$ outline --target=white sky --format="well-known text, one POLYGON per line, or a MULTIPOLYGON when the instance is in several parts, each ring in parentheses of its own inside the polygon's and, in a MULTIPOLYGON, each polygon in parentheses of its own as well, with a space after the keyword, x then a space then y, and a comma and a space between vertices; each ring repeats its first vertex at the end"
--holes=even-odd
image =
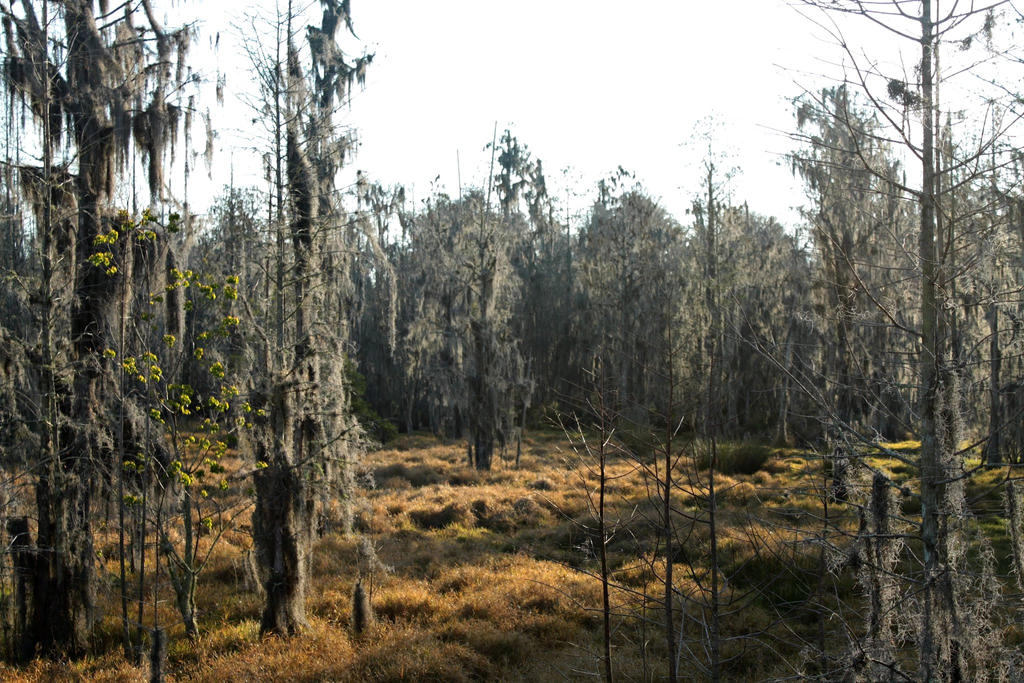
POLYGON ((782 216, 801 197, 780 155, 793 147, 778 131, 793 128, 788 99, 801 91, 780 64, 799 64, 805 57, 792 46, 807 44, 810 26, 780 0, 730 0, 710 3, 693 0, 520 0, 500 3, 489 0, 443 0, 435 3, 412 0, 354 0, 353 11, 356 32, 376 53, 365 91, 354 100, 352 114, 362 145, 355 165, 383 181, 415 184, 417 199, 426 196, 436 175, 450 194, 458 192, 457 150, 463 185, 485 184, 490 157, 484 149, 497 121, 499 138, 506 126, 544 163, 549 184, 559 188, 563 169, 569 168, 574 190, 592 198, 596 181, 623 165, 682 221, 696 187, 701 149, 692 142, 696 125, 710 114, 721 122, 722 149, 733 152, 733 164, 744 169, 734 184, 737 198, 747 198, 755 210, 782 216))
MULTIPOLYGON (((796 127, 791 99, 805 89, 834 84, 819 74, 837 77, 843 57, 832 39, 783 0, 633 0, 625 3, 606 0, 352 0, 354 27, 363 45, 375 54, 364 91, 356 93, 345 121, 359 129, 360 149, 350 168, 366 171, 372 181, 404 184, 419 203, 431 192, 432 182, 454 196, 458 191, 458 153, 463 187, 485 185, 491 156, 485 149, 497 122, 499 138, 506 126, 543 162, 551 193, 577 212, 593 199, 596 182, 621 165, 629 171, 682 222, 697 190, 704 148, 693 141, 701 120, 712 115, 717 123, 715 148, 730 155, 726 165, 740 168, 731 185, 733 199, 791 225, 799 220, 793 207, 804 202, 799 182, 792 178, 784 155, 796 146, 785 134, 796 127)), ((258 4, 235 1, 203 9, 206 36, 221 30, 220 67, 228 72, 228 96, 250 87, 236 37, 227 26, 258 4)), ((252 116, 229 104, 213 116, 220 127, 216 165, 222 168, 233 146, 253 143, 252 116)), ((856 20, 842 22, 849 43, 863 47, 863 54, 898 62, 892 38, 856 20)), ((236 184, 261 184, 260 164, 236 150, 236 184)), ((217 173, 205 189, 213 192, 228 180, 217 173)))

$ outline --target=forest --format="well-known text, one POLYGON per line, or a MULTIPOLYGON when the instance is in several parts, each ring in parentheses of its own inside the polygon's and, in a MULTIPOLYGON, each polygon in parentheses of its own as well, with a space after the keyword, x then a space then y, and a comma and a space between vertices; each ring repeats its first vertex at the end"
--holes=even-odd
POLYGON ((679 216, 616 160, 575 211, 537 150, 504 123, 481 143, 487 175, 415 196, 401 180, 356 170, 359 132, 347 123, 376 65, 347 0, 262 3, 231 27, 245 73, 210 70, 221 41, 180 4, 153 0, 0 0, 3 126, 0 179, 0 678, 13 681, 76 680, 631 680, 1012 681, 1024 678, 1024 376, 1024 57, 1018 46, 1024 15, 1013 2, 949 0, 793 0, 794 16, 832 37, 842 56, 842 77, 793 94, 785 165, 804 193, 795 219, 766 215, 737 193, 722 139, 698 130, 693 160, 699 186, 679 216), (218 110, 252 120, 254 184, 235 182, 235 160, 216 153, 218 110), (875 59, 854 41, 866 25, 901 47, 902 68, 875 59), (252 86, 244 102, 231 102, 236 79, 252 86), (231 180, 202 200, 214 176, 231 180))

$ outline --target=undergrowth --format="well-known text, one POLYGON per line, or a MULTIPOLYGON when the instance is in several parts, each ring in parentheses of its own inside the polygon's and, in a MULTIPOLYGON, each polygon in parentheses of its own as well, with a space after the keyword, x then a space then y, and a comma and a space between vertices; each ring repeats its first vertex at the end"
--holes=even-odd
MULTIPOLYGON (((368 456, 366 464, 374 482, 356 516, 361 537, 329 533, 315 546, 308 602, 310 628, 292 639, 258 638, 260 601, 244 566, 250 541, 244 524, 224 537, 198 590, 200 640, 185 639, 165 585, 157 615, 170 634, 168 674, 176 680, 356 681, 375 680, 546 680, 586 678, 600 670, 601 602, 589 495, 597 484, 594 474, 572 458, 563 434, 536 431, 525 438, 520 468, 498 456, 493 472, 480 473, 466 467, 464 444, 421 435, 403 436, 368 456), (374 618, 359 635, 352 632, 352 594, 358 578, 367 592, 374 618), (372 545, 378 562, 368 571, 361 543, 372 545)), ((819 635, 819 620, 838 596, 857 604, 856 581, 850 571, 825 585, 821 577, 822 546, 814 541, 821 528, 821 462, 811 454, 748 442, 719 444, 717 477, 722 568, 731 578, 720 596, 727 606, 721 627, 731 635, 722 654, 730 681, 796 675, 807 648, 819 635)), ((640 466, 620 454, 609 460, 608 521, 614 531, 608 545, 612 584, 615 670, 625 679, 659 678, 664 660, 658 601, 665 564, 655 523, 660 509, 640 466)), ((100 607, 104 614, 93 654, 77 661, 33 662, 22 668, 0 666, 2 680, 143 680, 146 672, 126 664, 119 648, 115 564, 107 560, 100 607)), ((688 520, 703 510, 708 465, 696 448, 697 466, 677 495, 676 591, 695 608, 707 587, 707 529, 688 520)), ((972 481, 968 496, 979 513, 999 505, 998 471, 972 481)), ((856 532, 856 513, 833 504, 830 524, 856 532)), ((705 632, 691 619, 679 634, 684 643, 698 645, 705 632)), ((982 527, 1000 549, 1007 547, 1005 525, 987 523, 982 527)), ((97 549, 114 558, 114 531, 106 528, 97 549)))

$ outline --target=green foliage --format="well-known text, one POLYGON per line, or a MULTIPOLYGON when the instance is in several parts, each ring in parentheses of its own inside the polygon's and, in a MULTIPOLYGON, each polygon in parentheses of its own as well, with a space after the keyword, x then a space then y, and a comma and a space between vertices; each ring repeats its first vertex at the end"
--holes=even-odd
POLYGON ((365 398, 367 385, 365 377, 357 370, 354 362, 346 357, 345 364, 345 372, 346 380, 351 391, 350 406, 352 412, 365 432, 381 444, 386 444, 397 436, 398 428, 391 420, 381 417, 365 398))
MULTIPOLYGON (((717 472, 728 475, 751 475, 761 470, 772 455, 773 449, 765 444, 753 441, 743 441, 739 442, 717 442, 717 472)), ((697 457, 698 468, 704 469, 708 468, 710 456, 710 444, 703 444, 698 448, 697 457)))
MULTIPOLYGON (((154 259, 156 272, 167 276, 154 291, 142 291, 137 305, 126 311, 132 326, 124 348, 105 348, 101 356, 120 370, 127 394, 137 401, 157 436, 138 453, 122 463, 129 490, 121 499, 125 507, 147 516, 144 489, 135 488, 143 472, 154 475, 163 495, 178 500, 157 530, 160 551, 166 556, 165 570, 177 596, 176 602, 188 630, 195 630, 194 596, 197 577, 206 564, 223 531, 231 528, 239 503, 223 460, 236 441, 238 431, 252 427, 244 412, 232 407, 240 392, 230 379, 231 369, 227 361, 203 347, 230 336, 241 321, 230 310, 237 297, 237 277, 205 277, 195 272, 171 266, 175 251, 168 248, 164 273, 164 256, 154 259), (191 313, 192 321, 186 326, 182 309, 191 313), (214 540, 200 547, 200 537, 209 537, 214 540), (202 378, 201 386, 189 378, 202 378)), ((168 224, 161 226, 148 211, 136 221, 123 211, 116 218, 116 227, 98 236, 88 261, 112 278, 130 270, 120 267, 134 250, 155 248, 179 228, 180 216, 172 215, 168 224)))

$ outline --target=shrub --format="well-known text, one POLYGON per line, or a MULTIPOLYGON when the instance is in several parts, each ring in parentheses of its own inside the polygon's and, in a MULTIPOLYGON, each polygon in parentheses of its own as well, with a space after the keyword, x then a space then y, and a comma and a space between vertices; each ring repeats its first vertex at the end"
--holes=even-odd
POLYGON ((423 509, 410 511, 409 515, 414 524, 426 530, 440 529, 457 524, 464 526, 473 526, 474 517, 469 508, 461 502, 452 502, 440 509, 423 509))
POLYGON ((516 521, 525 525, 536 525, 543 521, 544 517, 544 510, 534 499, 527 497, 518 499, 514 502, 512 508, 516 521))
POLYGON ((421 487, 441 483, 447 481, 447 477, 432 467, 425 464, 409 465, 399 462, 376 468, 373 472, 373 480, 389 484, 388 488, 400 488, 394 480, 398 478, 404 479, 413 487, 421 487))
POLYGON ((528 661, 534 650, 532 641, 521 632, 507 628, 495 628, 490 622, 475 620, 459 621, 447 623, 442 633, 445 639, 465 643, 474 651, 485 657, 490 661, 500 662, 504 664, 516 664, 528 661))
POLYGON ((381 444, 386 444, 394 439, 398 433, 398 428, 391 420, 383 418, 376 412, 365 398, 366 386, 365 377, 356 369, 355 364, 346 357, 344 370, 350 387, 350 407, 365 433, 381 444))
POLYGON ((480 527, 499 533, 509 532, 515 527, 510 510, 504 505, 490 503, 482 498, 473 501, 471 509, 480 527))
POLYGON ((413 488, 411 482, 405 478, 397 476, 389 477, 383 480, 378 484, 378 488, 398 490, 405 490, 413 488))
MULTIPOLYGON (((772 455, 772 449, 765 444, 749 441, 742 442, 726 442, 717 444, 718 465, 716 471, 729 475, 751 475, 761 470, 772 455)), ((710 453, 710 446, 704 445, 699 448, 697 460, 700 469, 707 469, 709 465, 710 453)))
POLYGON ((467 467, 458 469, 450 474, 448 478, 448 483, 453 486, 470 486, 479 484, 481 481, 481 475, 479 471, 467 467))
POLYGON ((444 642, 429 634, 399 631, 360 652, 346 679, 354 680, 398 681, 402 680, 443 681, 454 683, 465 681, 493 679, 492 665, 486 658, 460 643, 444 642))

